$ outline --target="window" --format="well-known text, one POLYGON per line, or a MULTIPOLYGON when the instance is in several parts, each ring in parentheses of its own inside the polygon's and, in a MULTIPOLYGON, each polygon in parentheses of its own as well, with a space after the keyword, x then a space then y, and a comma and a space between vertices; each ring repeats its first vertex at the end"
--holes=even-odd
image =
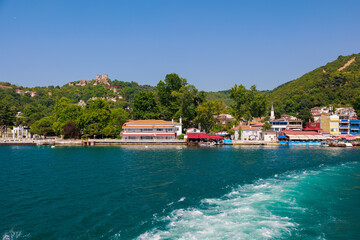
POLYGON ((331 132, 337 132, 339 130, 336 128, 331 128, 331 132))
POLYGON ((330 122, 330 126, 337 126, 338 124, 338 122, 330 122))
POLYGON ((152 132, 154 130, 150 128, 144 128, 140 130, 142 131, 141 132, 145 131, 150 132, 148 131, 152 132))
POLYGON ((153 137, 151 136, 141 136, 141 139, 153 139, 153 137))

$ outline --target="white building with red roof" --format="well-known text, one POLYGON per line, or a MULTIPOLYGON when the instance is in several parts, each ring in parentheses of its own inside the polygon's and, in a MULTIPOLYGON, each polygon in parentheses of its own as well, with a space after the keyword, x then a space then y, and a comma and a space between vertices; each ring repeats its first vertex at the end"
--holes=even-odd
POLYGON ((178 135, 182 134, 182 125, 181 118, 179 123, 173 121, 157 120, 137 120, 126 122, 122 127, 123 131, 121 132, 121 136, 124 141, 167 141, 176 140, 178 135))

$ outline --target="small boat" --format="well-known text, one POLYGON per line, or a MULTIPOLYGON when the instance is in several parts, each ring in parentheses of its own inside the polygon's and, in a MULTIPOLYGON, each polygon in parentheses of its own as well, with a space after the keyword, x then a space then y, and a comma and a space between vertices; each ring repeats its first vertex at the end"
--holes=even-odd
POLYGON ((36 142, 36 145, 41 146, 43 146, 46 145, 44 146, 49 145, 53 145, 56 143, 53 141, 40 140, 36 142))
POLYGON ((353 145, 351 143, 347 142, 346 144, 345 142, 345 147, 353 147, 353 145))
POLYGON ((208 143, 204 143, 200 144, 200 147, 214 147, 215 145, 215 143, 211 142, 212 143, 206 142, 208 143))

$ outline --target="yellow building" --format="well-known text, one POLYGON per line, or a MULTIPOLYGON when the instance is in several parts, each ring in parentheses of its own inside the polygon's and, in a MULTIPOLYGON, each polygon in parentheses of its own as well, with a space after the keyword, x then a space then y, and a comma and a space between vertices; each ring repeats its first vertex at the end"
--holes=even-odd
POLYGON ((339 134, 339 116, 337 115, 322 114, 321 117, 320 126, 324 131, 328 132, 332 135, 334 136, 338 136, 339 134))

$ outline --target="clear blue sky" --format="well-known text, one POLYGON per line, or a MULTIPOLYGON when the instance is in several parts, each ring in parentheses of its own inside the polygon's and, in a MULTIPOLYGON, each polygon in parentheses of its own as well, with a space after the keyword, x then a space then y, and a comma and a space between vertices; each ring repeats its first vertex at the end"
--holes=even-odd
POLYGON ((240 1, 227 1, 135 0, 105 0, 99 1, 63 0, 59 1, 37 0, 0 0, 0 81, 7 81, 18 85, 29 86, 63 85, 70 81, 93 78, 98 74, 107 73, 112 80, 135 81, 141 84, 155 85, 169 73, 175 72, 201 90, 214 91, 229 89, 236 83, 248 87, 254 84, 261 90, 271 89, 283 83, 301 76, 305 73, 336 59, 340 55, 346 55, 360 52, 360 0, 345 0, 333 1, 329 0, 293 1, 288 0, 240 1))

